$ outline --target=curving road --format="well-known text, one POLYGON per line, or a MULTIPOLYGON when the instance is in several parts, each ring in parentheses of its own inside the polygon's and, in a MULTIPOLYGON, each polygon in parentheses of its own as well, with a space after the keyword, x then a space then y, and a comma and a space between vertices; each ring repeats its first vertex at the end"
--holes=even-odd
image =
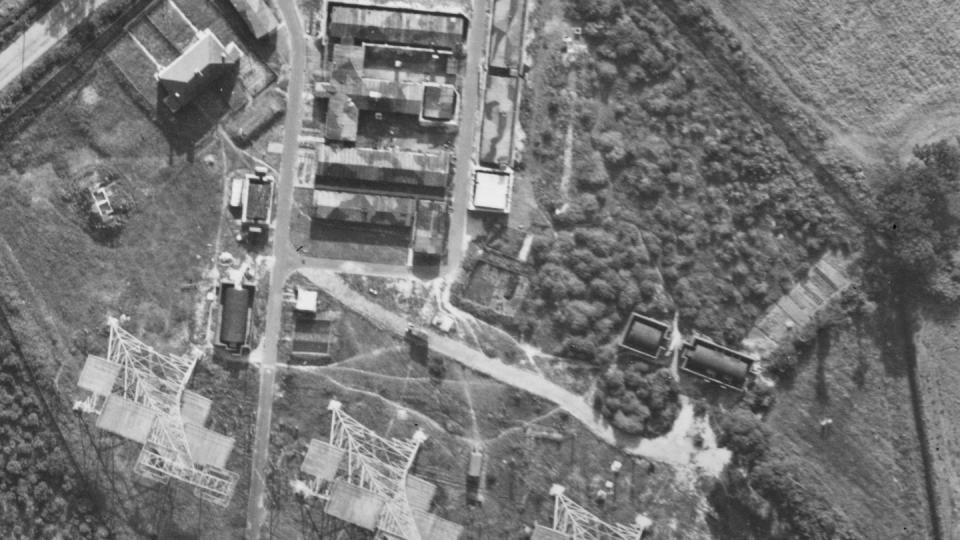
POLYGON ((288 31, 290 51, 290 67, 283 141, 284 147, 277 190, 277 215, 273 231, 273 245, 274 267, 271 272, 270 291, 266 316, 266 327, 258 349, 250 356, 260 356, 260 382, 247 517, 247 539, 258 540, 266 515, 265 500, 266 474, 269 469, 268 464, 269 441, 275 381, 276 358, 281 330, 283 291, 285 281, 299 260, 289 239, 297 159, 298 140, 301 128, 304 81, 306 61, 306 42, 301 19, 294 0, 279 0, 277 3, 288 31))

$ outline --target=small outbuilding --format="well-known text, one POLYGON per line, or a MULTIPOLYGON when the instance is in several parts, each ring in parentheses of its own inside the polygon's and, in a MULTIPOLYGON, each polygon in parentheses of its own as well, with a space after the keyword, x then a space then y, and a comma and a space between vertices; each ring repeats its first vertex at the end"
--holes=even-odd
POLYGON ((686 372, 733 390, 744 391, 748 382, 752 366, 757 360, 750 356, 719 345, 708 339, 698 336, 688 343, 684 344, 680 359, 680 370, 686 372))
POLYGON ((220 315, 218 319, 217 338, 216 345, 236 354, 240 354, 249 348, 249 333, 255 288, 253 284, 225 281, 220 284, 218 294, 220 309, 220 315))
POLYGON ((471 210, 504 213, 509 213, 512 193, 513 177, 512 171, 504 171, 493 169, 479 169, 475 171, 473 191, 469 206, 471 210))
POLYGON ((649 362, 660 363, 669 343, 670 337, 670 328, 668 324, 637 313, 632 313, 620 342, 620 348, 649 362))
POLYGON ((318 291, 304 288, 302 287, 297 287, 296 292, 296 302, 295 311, 299 314, 315 316, 317 312, 318 296, 318 291))

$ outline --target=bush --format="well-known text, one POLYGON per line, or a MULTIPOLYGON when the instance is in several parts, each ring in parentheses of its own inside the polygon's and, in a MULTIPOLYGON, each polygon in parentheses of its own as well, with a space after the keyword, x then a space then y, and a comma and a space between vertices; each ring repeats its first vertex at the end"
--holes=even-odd
POLYGON ((604 417, 608 419, 616 429, 626 434, 648 437, 656 437, 664 434, 670 430, 679 413, 679 386, 668 369, 664 368, 645 374, 645 368, 639 363, 631 366, 625 372, 616 367, 610 368, 603 377, 602 384, 596 393, 594 405, 604 417))

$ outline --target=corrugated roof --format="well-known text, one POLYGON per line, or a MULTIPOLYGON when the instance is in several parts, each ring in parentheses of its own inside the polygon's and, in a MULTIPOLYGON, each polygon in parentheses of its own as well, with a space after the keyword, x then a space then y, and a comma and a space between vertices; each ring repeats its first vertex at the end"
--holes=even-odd
POLYGON ((319 181, 357 181, 414 185, 442 188, 446 186, 449 173, 450 154, 445 151, 434 153, 380 150, 369 148, 337 148, 322 144, 318 149, 317 160, 317 176, 319 181))
POLYGON ((147 407, 114 394, 107 397, 103 410, 98 417, 96 423, 97 427, 125 438, 142 444, 146 441, 158 413, 147 407))
POLYGON ((465 31, 465 19, 459 16, 420 13, 354 6, 335 6, 331 8, 328 33, 331 37, 354 40, 452 48, 463 42, 465 31))
POLYGON ((343 85, 343 91, 350 97, 360 110, 364 110, 413 115, 420 115, 423 103, 424 88, 423 84, 415 82, 399 82, 368 78, 348 82, 343 85))

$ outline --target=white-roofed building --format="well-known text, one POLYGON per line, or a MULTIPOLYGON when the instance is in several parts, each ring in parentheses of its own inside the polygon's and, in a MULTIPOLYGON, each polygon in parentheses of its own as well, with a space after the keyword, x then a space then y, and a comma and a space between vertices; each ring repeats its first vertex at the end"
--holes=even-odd
POLYGON ((211 30, 205 29, 198 32, 195 41, 185 49, 179 57, 157 73, 157 78, 167 94, 163 101, 171 111, 175 112, 187 104, 212 82, 220 79, 227 69, 235 66, 244 54, 234 42, 224 45, 211 30))
POLYGON ((475 171, 473 192, 470 202, 470 210, 509 213, 511 198, 513 176, 511 171, 499 171, 491 169, 479 169, 475 171))

